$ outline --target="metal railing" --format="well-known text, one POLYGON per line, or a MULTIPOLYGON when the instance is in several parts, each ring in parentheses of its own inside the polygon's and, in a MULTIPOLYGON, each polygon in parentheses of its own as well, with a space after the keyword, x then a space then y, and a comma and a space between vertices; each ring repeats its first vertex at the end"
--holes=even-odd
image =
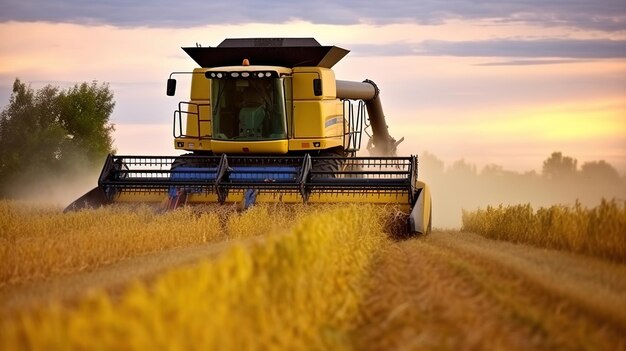
POLYGON ((364 100, 358 100, 357 103, 356 113, 355 114, 353 100, 344 99, 343 102, 343 108, 344 120, 348 120, 348 129, 343 131, 347 138, 347 142, 344 137, 344 150, 349 153, 353 154, 360 150, 363 127, 366 119, 365 104, 364 100))
POLYGON ((178 103, 178 108, 174 111, 173 122, 173 134, 174 138, 188 137, 192 138, 207 139, 211 139, 211 133, 209 129, 209 134, 201 135, 202 127, 203 123, 208 125, 210 127, 211 120, 210 103, 195 103, 182 101, 178 103), (183 126, 186 127, 190 116, 195 116, 197 124, 197 135, 189 135, 183 132, 183 126), (208 113, 202 113, 202 107, 209 111, 208 113), (203 119, 204 115, 209 115, 203 119), (186 117, 183 122, 183 116, 186 117), (186 109, 182 108, 186 105, 186 109), (195 109, 195 112, 192 110, 195 109))

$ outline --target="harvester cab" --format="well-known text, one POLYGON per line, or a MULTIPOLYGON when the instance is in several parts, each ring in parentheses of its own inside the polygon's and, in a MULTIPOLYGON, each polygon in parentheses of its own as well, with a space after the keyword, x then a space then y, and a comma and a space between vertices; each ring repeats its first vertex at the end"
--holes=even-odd
POLYGON ((173 72, 167 82, 167 95, 174 96, 177 88, 176 75, 185 74, 192 76, 189 100, 180 102, 174 113, 173 129, 174 147, 187 153, 178 157, 109 155, 105 163, 97 187, 70 205, 68 209, 122 202, 167 203, 171 209, 181 204, 219 202, 347 203, 354 202, 397 205, 408 215, 407 227, 410 232, 427 233, 431 226, 431 201, 428 186, 417 179, 417 157, 396 157, 397 141, 389 135, 377 85, 369 80, 358 82, 336 80, 332 68, 350 51, 334 46, 322 46, 313 38, 266 38, 260 39, 227 39, 215 47, 187 47, 182 49, 200 66, 191 72, 173 72), (360 150, 362 133, 370 130, 369 157, 357 157, 355 153, 360 150))

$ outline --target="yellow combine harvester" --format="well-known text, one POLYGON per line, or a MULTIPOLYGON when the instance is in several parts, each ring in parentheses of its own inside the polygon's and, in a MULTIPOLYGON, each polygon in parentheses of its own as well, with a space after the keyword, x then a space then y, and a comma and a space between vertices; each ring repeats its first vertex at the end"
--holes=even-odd
POLYGON ((407 212, 409 232, 427 233, 431 226, 431 200, 428 186, 417 179, 417 157, 396 157, 397 141, 389 135, 377 87, 372 81, 356 82, 336 80, 331 68, 350 51, 334 46, 322 46, 313 38, 267 38, 261 39, 226 39, 216 47, 188 47, 182 49, 201 66, 190 72, 173 72, 167 82, 167 95, 173 96, 177 87, 173 74, 191 74, 191 100, 179 103, 174 115, 173 131, 175 148, 191 152, 178 157, 109 155, 103 168, 97 187, 70 205, 68 210, 120 202, 141 202, 164 203, 170 208, 189 203, 226 203, 241 202, 246 207, 256 202, 313 203, 355 203, 397 204, 407 212), (373 157, 355 157, 361 145, 361 134, 371 126, 371 132, 368 148, 373 157))

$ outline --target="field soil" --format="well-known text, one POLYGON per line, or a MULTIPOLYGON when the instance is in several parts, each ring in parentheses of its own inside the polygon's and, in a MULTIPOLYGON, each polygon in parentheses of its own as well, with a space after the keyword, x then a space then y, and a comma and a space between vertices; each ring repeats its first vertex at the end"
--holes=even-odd
MULTIPOLYGON (((489 349, 494 350, 565 349, 626 350, 626 266, 585 256, 492 240, 473 234, 454 232, 436 232, 419 238, 395 241, 381 250, 372 264, 358 323, 351 335, 357 350, 417 350, 421 349, 472 350, 489 349)), ((92 271, 0 288, 0 314, 26 310, 53 301, 71 304, 90 291, 104 289, 114 297, 133 281, 152 279, 165 270, 194 263, 201 259, 214 257, 234 243, 224 242, 167 251, 126 260, 92 271)), ((260 237, 242 241, 246 246, 264 238, 260 237)))
POLYGON ((622 350, 626 348, 626 266, 579 255, 491 240, 473 234, 453 232, 438 232, 420 238, 395 242, 375 261, 369 285, 369 292, 362 307, 363 321, 353 333, 358 350, 398 350, 435 349, 464 350, 496 349, 507 350, 555 349, 622 350))

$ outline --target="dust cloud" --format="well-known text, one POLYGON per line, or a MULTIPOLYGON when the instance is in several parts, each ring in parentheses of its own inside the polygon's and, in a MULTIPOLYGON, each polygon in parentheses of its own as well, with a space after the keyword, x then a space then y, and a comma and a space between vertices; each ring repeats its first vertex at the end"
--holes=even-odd
POLYGON ((4 185, 3 190, 7 197, 13 199, 27 202, 34 205, 49 206, 64 208, 84 194, 96 186, 101 169, 93 167, 88 168, 77 166, 71 169, 61 170, 40 169, 38 173, 30 172, 26 172, 13 177, 4 185))
POLYGON ((433 205, 433 226, 442 229, 456 229, 461 227, 462 223, 461 217, 463 209, 471 211, 488 206, 530 204, 536 209, 557 204, 572 205, 578 201, 584 206, 589 207, 597 206, 603 198, 626 201, 626 177, 617 175, 593 174, 577 171, 567 176, 551 177, 532 171, 521 173, 506 170, 496 165, 489 165, 480 170, 474 165, 461 159, 451 165, 446 165, 432 154, 425 153, 419 156, 418 178, 428 184, 431 189, 433 205))

